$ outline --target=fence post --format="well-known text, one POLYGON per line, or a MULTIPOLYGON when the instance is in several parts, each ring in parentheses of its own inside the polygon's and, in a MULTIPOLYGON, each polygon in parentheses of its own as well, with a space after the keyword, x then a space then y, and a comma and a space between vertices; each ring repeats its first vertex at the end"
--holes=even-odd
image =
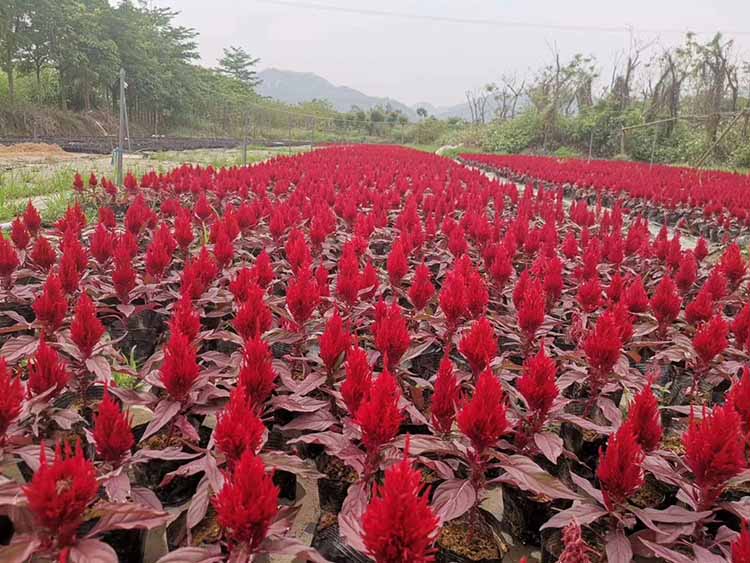
POLYGON ((119 111, 118 149, 116 149, 115 164, 116 168, 115 181, 118 186, 123 185, 123 158, 125 135, 125 123, 126 119, 125 106, 125 71, 122 67, 119 74, 120 88, 119 111))

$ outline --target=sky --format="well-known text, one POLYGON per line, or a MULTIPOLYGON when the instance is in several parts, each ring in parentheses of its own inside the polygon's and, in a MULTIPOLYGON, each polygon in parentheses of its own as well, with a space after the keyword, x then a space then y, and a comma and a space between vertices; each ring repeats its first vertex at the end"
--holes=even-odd
POLYGON ((578 52, 596 56, 602 77, 610 77, 615 59, 627 52, 632 37, 654 43, 654 49, 679 43, 687 30, 707 33, 699 37, 707 39, 718 29, 735 38, 738 55, 750 55, 750 1, 744 0, 519 0, 380 0, 376 3, 361 0, 150 0, 150 5, 167 6, 180 11, 177 22, 194 28, 200 32, 200 51, 203 63, 213 67, 225 46, 241 46, 260 60, 259 67, 317 73, 335 84, 349 86, 373 96, 389 96, 410 105, 425 102, 440 106, 464 102, 465 91, 500 79, 502 75, 530 76, 550 60, 555 47, 564 59, 578 52), (402 15, 380 15, 370 11, 397 13, 402 15))

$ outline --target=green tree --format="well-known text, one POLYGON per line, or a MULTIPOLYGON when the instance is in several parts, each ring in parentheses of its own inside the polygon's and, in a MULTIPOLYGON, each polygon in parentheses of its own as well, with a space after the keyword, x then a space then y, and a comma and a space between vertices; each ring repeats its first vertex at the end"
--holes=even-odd
POLYGON ((261 82, 254 67, 261 59, 251 57, 243 48, 231 46, 223 50, 224 54, 219 63, 218 72, 226 76, 233 77, 246 85, 252 89, 261 82))

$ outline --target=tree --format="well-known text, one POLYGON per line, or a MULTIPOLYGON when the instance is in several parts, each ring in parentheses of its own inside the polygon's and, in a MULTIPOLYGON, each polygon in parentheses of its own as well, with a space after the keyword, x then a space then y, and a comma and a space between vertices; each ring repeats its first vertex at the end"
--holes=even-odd
POLYGON ((420 119, 424 119, 427 117, 428 113, 426 109, 422 107, 418 107, 416 111, 418 117, 422 118, 420 119))
POLYGON ((218 72, 226 76, 232 77, 247 85, 251 89, 258 85, 261 81, 258 77, 257 72, 253 69, 260 59, 251 57, 243 48, 232 46, 223 50, 224 55, 219 62, 218 72))
POLYGON ((0 4, 0 67, 7 74, 10 102, 13 103, 15 98, 15 68, 18 62, 19 53, 24 41, 28 26, 28 15, 26 2, 19 0, 3 0, 0 4))

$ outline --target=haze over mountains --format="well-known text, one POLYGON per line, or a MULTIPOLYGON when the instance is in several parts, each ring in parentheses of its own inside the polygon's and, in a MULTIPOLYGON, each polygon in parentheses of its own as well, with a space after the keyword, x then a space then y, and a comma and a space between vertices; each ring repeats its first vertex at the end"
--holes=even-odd
POLYGON ((436 107, 427 102, 409 106, 393 98, 370 96, 358 90, 345 86, 337 86, 315 73, 289 71, 270 68, 257 73, 263 82, 256 88, 259 94, 291 104, 320 99, 329 101, 336 110, 343 112, 349 111, 355 105, 364 110, 368 110, 378 105, 384 106, 389 103, 392 108, 399 110, 412 121, 418 119, 416 109, 423 106, 431 116, 446 119, 452 117, 470 119, 469 107, 466 103, 443 107, 436 107))

